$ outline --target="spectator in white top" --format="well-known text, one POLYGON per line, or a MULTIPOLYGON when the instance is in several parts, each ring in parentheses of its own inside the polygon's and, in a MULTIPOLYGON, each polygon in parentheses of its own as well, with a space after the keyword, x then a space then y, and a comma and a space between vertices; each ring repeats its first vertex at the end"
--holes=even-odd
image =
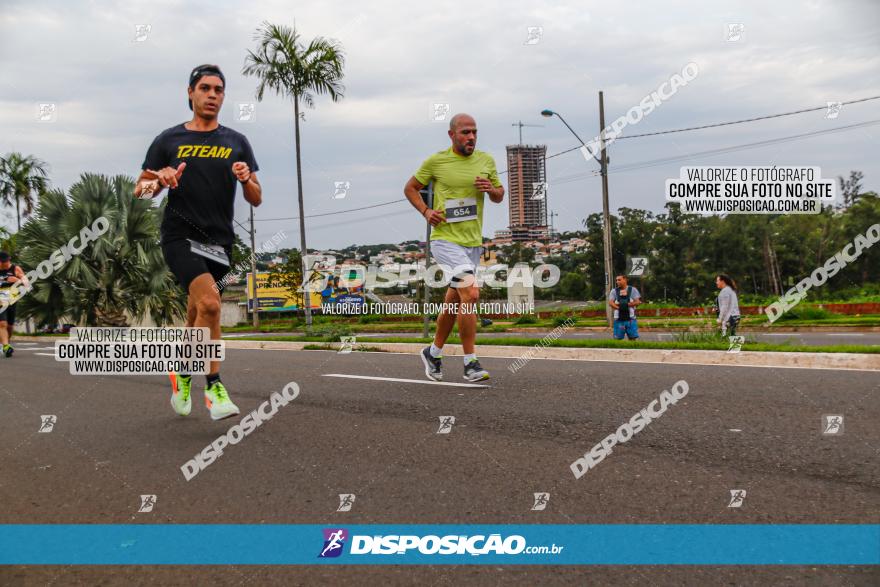
POLYGON ((737 326, 740 320, 740 310, 738 304, 738 297, 736 291, 736 285, 733 279, 729 276, 725 274, 718 274, 715 281, 717 287, 721 290, 718 296, 718 305, 719 313, 717 321, 721 326, 721 332, 722 336, 726 335, 729 328, 729 336, 735 336, 737 326))

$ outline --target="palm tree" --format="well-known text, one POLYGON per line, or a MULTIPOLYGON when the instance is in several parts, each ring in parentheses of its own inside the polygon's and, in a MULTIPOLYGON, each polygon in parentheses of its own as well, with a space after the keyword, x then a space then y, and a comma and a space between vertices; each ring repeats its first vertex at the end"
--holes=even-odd
POLYGON ((17 217, 17 230, 21 231, 21 206, 24 205, 24 216, 32 215, 36 202, 33 194, 41 194, 46 191, 48 180, 44 162, 32 156, 25 156, 20 153, 14 152, 0 158, 0 201, 4 205, 11 205, 14 200, 17 217))
MULTIPOLYGON (((296 29, 264 22, 256 32, 254 39, 259 42, 256 51, 249 50, 242 73, 260 79, 256 92, 257 101, 262 101, 266 89, 293 100, 301 249, 304 263, 307 254, 305 229, 301 157, 300 120, 300 102, 312 109, 315 95, 327 95, 335 102, 343 97, 344 88, 342 84, 344 59, 343 49, 338 42, 318 37, 305 45, 296 29)), ((304 304, 307 328, 311 328, 310 298, 305 282, 310 272, 303 264, 304 304)))
POLYGON ((11 252, 16 250, 15 243, 15 234, 9 232, 5 227, 0 227, 0 250, 11 252))
POLYGON ((27 269, 34 269, 85 227, 91 227, 96 219, 103 216, 109 221, 109 229, 45 279, 34 280, 34 289, 20 299, 18 306, 24 317, 34 317, 40 324, 55 324, 63 318, 84 326, 127 326, 134 320, 141 321, 148 312, 156 324, 163 325, 184 318, 185 310, 183 291, 177 287, 163 259, 159 243, 160 208, 153 208, 150 201, 131 198, 135 182, 127 176, 109 177, 86 173, 70 188, 69 196, 59 190, 51 190, 41 197, 34 217, 26 223, 18 237, 22 265, 27 269))

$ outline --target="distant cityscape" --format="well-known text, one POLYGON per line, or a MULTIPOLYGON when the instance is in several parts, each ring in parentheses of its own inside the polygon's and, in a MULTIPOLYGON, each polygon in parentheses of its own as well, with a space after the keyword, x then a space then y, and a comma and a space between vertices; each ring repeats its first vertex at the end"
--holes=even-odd
MULTIPOLYGON (((497 262, 496 255, 500 252, 503 256, 508 249, 516 245, 534 251, 534 262, 539 263, 550 257, 563 254, 580 253, 587 251, 588 241, 573 235, 564 239, 552 226, 553 213, 548 215, 549 193, 546 170, 546 145, 529 145, 518 144, 506 146, 507 164, 507 190, 505 198, 508 208, 509 228, 495 231, 493 238, 484 240, 483 265, 490 265, 497 262)), ((380 266, 425 263, 425 241, 406 241, 395 245, 353 245, 340 249, 310 250, 311 254, 334 256, 339 265, 371 263, 380 266)), ((270 267, 285 261, 280 255, 269 259, 261 257, 270 267)))

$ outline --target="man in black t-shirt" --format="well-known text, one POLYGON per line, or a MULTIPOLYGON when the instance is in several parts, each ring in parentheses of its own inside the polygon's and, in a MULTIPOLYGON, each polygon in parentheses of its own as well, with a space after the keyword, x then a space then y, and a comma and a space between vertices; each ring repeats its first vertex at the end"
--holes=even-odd
POLYGON ((5 251, 0 251, 0 309, 0 343, 2 343, 2 354, 8 358, 12 356, 14 350, 11 344, 15 321, 15 303, 17 299, 13 290, 14 284, 20 284, 26 287, 29 285, 24 273, 20 266, 13 264, 9 253, 5 251))
MULTIPOLYGON (((203 65, 194 69, 189 77, 188 102, 193 114, 192 120, 167 129, 155 138, 148 150, 134 193, 137 198, 154 197, 165 188, 169 189, 161 230, 161 240, 164 257, 171 271, 188 294, 186 326, 210 327, 212 340, 220 340, 220 295, 224 275, 229 272, 231 251, 234 235, 232 223, 237 182, 241 184, 245 200, 255 207, 261 204, 261 187, 254 172, 259 171, 251 146, 244 135, 219 124, 217 118, 224 99, 225 77, 217 65, 203 65)), ((211 361, 205 392, 206 404, 215 420, 237 415, 240 411, 231 400, 219 377, 219 362, 211 361)), ((191 408, 191 374, 171 372, 172 407, 180 415, 189 415, 191 408)))

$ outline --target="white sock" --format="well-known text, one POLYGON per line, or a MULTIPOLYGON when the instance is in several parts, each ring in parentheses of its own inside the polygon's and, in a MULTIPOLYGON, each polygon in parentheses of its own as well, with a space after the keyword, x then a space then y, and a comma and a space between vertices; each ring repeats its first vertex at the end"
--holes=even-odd
POLYGON ((464 364, 467 365, 472 361, 477 359, 476 355, 477 354, 473 353, 472 354, 468 354, 464 355, 464 364))
POLYGON ((431 356, 431 357, 436 358, 440 357, 442 354, 442 348, 438 348, 435 344, 432 343, 429 352, 431 356))

